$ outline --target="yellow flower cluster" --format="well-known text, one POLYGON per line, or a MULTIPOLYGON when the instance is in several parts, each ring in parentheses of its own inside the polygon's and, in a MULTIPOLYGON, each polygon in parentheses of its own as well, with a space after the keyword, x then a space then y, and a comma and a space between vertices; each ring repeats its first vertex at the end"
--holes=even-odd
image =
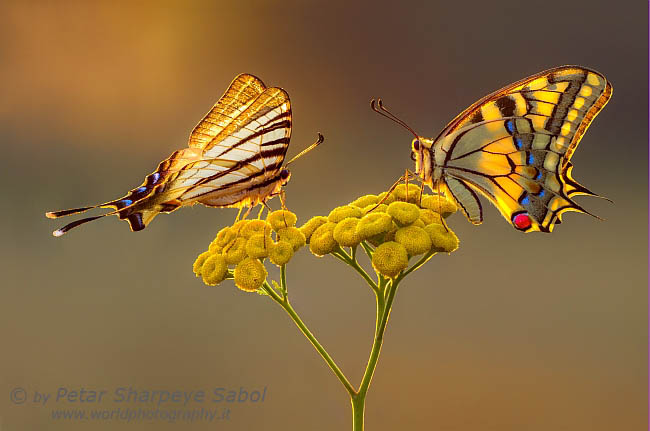
POLYGON ((424 194, 420 197, 420 187, 411 184, 407 187, 403 184, 397 186, 391 194, 367 195, 359 198, 347 205, 335 208, 327 217, 314 217, 299 229, 303 233, 311 252, 318 257, 335 251, 341 247, 355 247, 365 240, 375 247, 372 259, 372 264, 376 271, 388 277, 394 277, 407 268, 409 259, 414 256, 435 252, 452 252, 458 248, 458 238, 442 221, 457 210, 455 203, 443 196, 424 194))
POLYGON ((235 285, 244 291, 251 292, 258 290, 264 282, 268 274, 263 262, 267 257, 274 265, 283 266, 293 257, 294 253, 306 244, 306 236, 301 229, 296 228, 297 217, 294 213, 284 210, 270 212, 266 220, 242 220, 220 230, 206 252, 199 255, 193 265, 193 270, 197 277, 201 277, 206 285, 215 286, 227 278, 234 278, 235 285), (228 266, 234 266, 234 270, 229 269, 228 266))

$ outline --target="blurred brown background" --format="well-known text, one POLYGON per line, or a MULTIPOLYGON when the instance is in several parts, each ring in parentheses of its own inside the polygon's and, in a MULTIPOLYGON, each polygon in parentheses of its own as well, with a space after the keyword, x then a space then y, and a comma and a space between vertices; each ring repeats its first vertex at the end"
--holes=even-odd
MULTIPOLYGON (((135 186, 174 150, 184 147, 189 133, 238 72, 256 73, 269 85, 286 87, 293 101, 294 131, 289 154, 296 154, 322 132, 327 143, 292 167, 293 178, 287 189, 289 205, 303 221, 363 194, 383 191, 409 166, 409 134, 369 110, 369 98, 379 96, 422 135, 433 136, 461 110, 490 91, 541 70, 563 64, 580 64, 600 70, 614 85, 613 99, 593 124, 574 157, 576 179, 615 202, 587 198, 580 202, 607 221, 570 213, 552 235, 518 233, 486 202, 485 224, 475 228, 458 214, 449 220, 462 242, 455 254, 439 256, 406 281, 398 295, 366 411, 367 430, 414 429, 463 430, 646 430, 647 330, 647 4, 631 2, 549 0, 542 2, 303 2, 2 2, 0 9, 0 121, 3 195, 0 225, 3 278, 0 302, 0 430, 155 429, 297 429, 326 430, 350 428, 349 402, 342 387, 281 309, 263 297, 238 291, 231 283, 208 290, 192 275, 191 264, 220 227, 232 221, 237 211, 195 207, 157 218, 144 232, 133 233, 114 217, 93 223, 55 240, 49 233, 67 221, 46 220, 43 212, 113 199, 135 186), (32 404, 33 391, 54 392, 60 387, 95 389, 123 386, 154 390, 269 387, 264 404, 232 406, 231 420, 218 423, 114 422, 52 421, 50 408, 32 404), (23 405, 12 404, 9 393, 21 386, 31 398, 23 405)), ((294 306, 356 385, 362 375, 374 326, 374 298, 359 278, 332 258, 316 259, 304 250, 291 262, 289 280, 294 306)), ((88 406, 111 409, 113 403, 88 406)))

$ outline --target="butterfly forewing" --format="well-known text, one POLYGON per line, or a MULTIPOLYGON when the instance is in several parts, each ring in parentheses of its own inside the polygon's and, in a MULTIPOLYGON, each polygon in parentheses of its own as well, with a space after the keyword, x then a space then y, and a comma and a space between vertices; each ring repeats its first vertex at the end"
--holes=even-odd
MULTIPOLYGON (((587 212, 570 199, 574 195, 592 193, 572 179, 570 159, 582 136, 593 119, 612 96, 612 87, 603 76, 594 71, 574 66, 565 66, 540 73, 506 87, 480 100, 454 119, 443 131, 434 143, 436 161, 443 170, 444 180, 449 183, 451 178, 464 182, 488 198, 509 222, 520 230, 531 231, 537 230, 550 232, 565 211, 587 212)), ((466 200, 472 196, 463 194, 466 200)))
POLYGON ((194 147, 203 149, 209 146, 220 132, 227 126, 263 92, 267 88, 259 78, 249 74, 239 74, 232 82, 229 87, 220 99, 192 131, 189 140, 189 147, 194 147))
MULTIPOLYGON (((284 90, 277 88, 269 88, 262 93, 215 137, 212 143, 205 149, 200 169, 203 177, 194 181, 193 185, 180 196, 181 201, 196 200, 207 205, 218 206, 237 204, 247 197, 253 199, 274 182, 281 167, 288 147, 291 131, 291 111, 289 97, 284 90)), ((198 175, 193 171, 187 174, 181 173, 178 180, 181 185, 189 179, 198 175)))

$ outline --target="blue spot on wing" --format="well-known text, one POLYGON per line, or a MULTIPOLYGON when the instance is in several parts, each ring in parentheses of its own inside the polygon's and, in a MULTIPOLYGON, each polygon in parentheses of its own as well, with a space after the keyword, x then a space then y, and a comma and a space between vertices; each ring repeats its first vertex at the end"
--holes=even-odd
POLYGON ((150 176, 152 185, 153 184, 156 184, 160 178, 160 173, 156 172, 150 176))
POLYGON ((138 194, 146 191, 147 189, 147 188, 143 186, 144 187, 140 187, 134 190, 134 193, 138 194))
POLYGON ((529 152, 527 159, 527 163, 528 165, 532 165, 534 162, 534 156, 530 153, 529 152))
POLYGON ((541 197, 543 197, 545 194, 545 190, 543 189, 539 192, 538 196, 541 197))
POLYGON ((537 174, 534 179, 536 180, 540 180, 542 177, 542 172, 538 170, 537 174))
POLYGON ((119 201, 119 203, 125 206, 131 205, 134 202, 130 199, 123 199, 119 201))
POLYGON ((514 121, 511 119, 510 119, 505 122, 505 127, 510 134, 513 134, 515 129, 514 121))
POLYGON ((515 136, 514 139, 515 145, 518 150, 521 150, 523 146, 523 143, 520 137, 519 136, 515 136))
POLYGON ((530 204, 530 200, 529 196, 526 196, 526 197, 520 200, 520 202, 522 205, 526 205, 530 204))

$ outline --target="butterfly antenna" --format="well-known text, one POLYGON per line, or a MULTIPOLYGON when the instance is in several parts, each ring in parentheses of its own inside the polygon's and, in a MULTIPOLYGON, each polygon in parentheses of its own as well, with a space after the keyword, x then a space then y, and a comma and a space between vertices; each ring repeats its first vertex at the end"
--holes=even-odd
POLYGON ((285 167, 287 166, 296 160, 300 157, 312 150, 322 143, 324 142, 324 137, 319 131, 318 133, 318 138, 316 142, 315 142, 295 156, 288 162, 286 163, 285 167))
POLYGON ((371 109, 381 115, 397 123, 409 131, 415 138, 419 137, 417 133, 409 126, 405 122, 399 118, 385 107, 381 98, 376 99, 378 100, 372 99, 371 102, 371 109))

